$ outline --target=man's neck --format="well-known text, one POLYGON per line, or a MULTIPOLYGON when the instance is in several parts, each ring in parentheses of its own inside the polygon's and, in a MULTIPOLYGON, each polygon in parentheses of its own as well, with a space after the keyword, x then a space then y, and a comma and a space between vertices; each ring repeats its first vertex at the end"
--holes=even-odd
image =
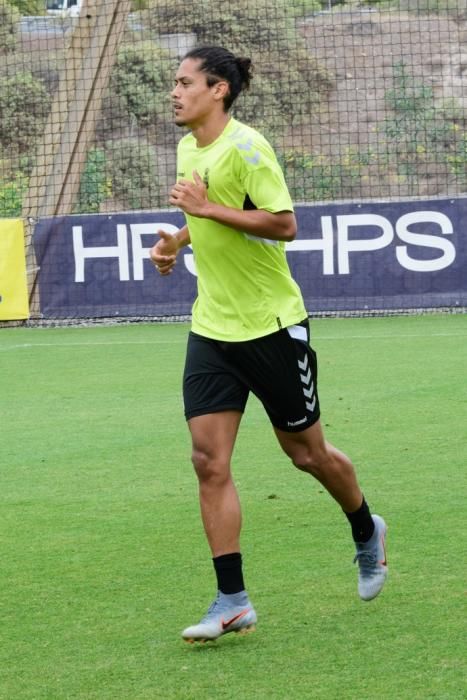
POLYGON ((202 148, 207 146, 212 143, 221 135, 231 118, 230 113, 222 113, 220 117, 195 127, 192 129, 192 133, 196 140, 198 148, 202 148))

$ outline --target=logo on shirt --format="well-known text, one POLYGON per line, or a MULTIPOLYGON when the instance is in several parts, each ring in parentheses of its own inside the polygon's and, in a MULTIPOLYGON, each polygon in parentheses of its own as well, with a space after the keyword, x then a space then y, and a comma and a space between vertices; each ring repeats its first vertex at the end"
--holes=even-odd
POLYGON ((203 178, 203 182, 205 185, 207 190, 209 187, 209 168, 206 168, 204 174, 203 178))
POLYGON ((249 162, 253 165, 257 165, 260 161, 260 156, 259 151, 255 149, 253 139, 249 137, 246 141, 242 142, 237 142, 236 145, 240 151, 244 152, 243 156, 245 161, 249 162))

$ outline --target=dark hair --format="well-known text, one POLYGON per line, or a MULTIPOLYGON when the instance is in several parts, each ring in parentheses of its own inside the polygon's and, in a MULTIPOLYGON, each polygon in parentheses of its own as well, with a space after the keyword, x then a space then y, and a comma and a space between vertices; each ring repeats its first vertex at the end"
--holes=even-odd
POLYGON ((235 100, 243 89, 248 89, 252 76, 252 72, 251 59, 243 57, 237 57, 231 52, 223 47, 215 46, 202 46, 190 50, 184 57, 184 59, 196 59, 201 61, 200 70, 207 74, 207 86, 211 86, 223 79, 228 82, 230 87, 229 92, 224 99, 224 110, 227 112, 235 100))

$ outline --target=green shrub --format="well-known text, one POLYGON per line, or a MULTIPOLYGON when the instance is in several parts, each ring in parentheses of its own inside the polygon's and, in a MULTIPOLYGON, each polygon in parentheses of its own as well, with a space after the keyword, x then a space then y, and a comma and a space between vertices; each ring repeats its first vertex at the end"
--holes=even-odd
POLYGON ((466 6, 464 0, 400 0, 400 9, 420 13, 435 13, 464 14, 466 17, 466 6))
POLYGON ((14 6, 18 11, 21 15, 34 16, 39 16, 45 14, 45 4, 44 0, 9 0, 10 5, 14 6))
POLYGON ((107 173, 107 164, 104 150, 100 148, 91 148, 88 154, 84 171, 81 180, 78 201, 75 208, 75 213, 99 213, 102 202, 112 195, 110 178, 107 173))
POLYGON ((404 12, 411 12, 419 14, 437 13, 459 14, 466 13, 466 8, 464 0, 361 0, 362 5, 377 7, 383 9, 395 9, 404 12))
POLYGON ((118 141, 108 143, 106 148, 107 166, 107 172, 110 179, 113 197, 117 199, 124 208, 132 210, 152 208, 160 205, 160 185, 157 170, 157 160, 155 147, 138 139, 123 139, 118 141))
POLYGON ((311 15, 322 10, 324 5, 327 10, 328 4, 328 0, 294 0, 296 1, 290 4, 290 11, 298 18, 299 18, 311 15))
POLYGON ((467 134, 465 131, 461 131, 457 125, 453 124, 452 128, 458 137, 452 150, 448 153, 446 158, 450 173, 454 176, 461 188, 465 190, 467 186, 467 134))
POLYGON ((35 143, 37 138, 42 132, 50 107, 50 96, 41 81, 37 80, 29 73, 20 73, 11 77, 0 77, 0 144, 4 149, 8 148, 19 153, 24 153, 31 149, 35 143))
POLYGON ((110 91, 119 98, 128 115, 133 117, 139 126, 149 126, 168 119, 171 113, 169 94, 175 70, 175 63, 168 52, 158 47, 152 42, 147 41, 139 44, 123 46, 118 53, 116 62, 111 78, 110 91))
POLYGON ((394 86, 385 92, 385 100, 391 114, 385 122, 384 132, 392 147, 388 151, 402 182, 407 182, 416 194, 418 187, 419 174, 429 164, 435 165, 448 162, 451 150, 458 138, 452 120, 453 108, 436 105, 433 87, 417 81, 409 73, 404 63, 394 65, 394 86))
POLYGON ((28 188, 28 178, 22 174, 17 174, 14 178, 4 181, 0 181, 0 217, 17 217, 21 215, 22 209, 22 199, 28 188))
POLYGON ((16 8, 6 0, 0 0, 0 54, 4 54, 14 49, 16 42, 17 25, 20 18, 20 14, 16 8))
POLYGON ((373 154, 369 151, 361 151, 348 147, 337 162, 332 162, 321 156, 296 150, 288 150, 283 153, 279 153, 279 158, 293 201, 321 201, 343 199, 352 196, 355 188, 359 186, 366 174, 369 165, 373 158, 373 154))

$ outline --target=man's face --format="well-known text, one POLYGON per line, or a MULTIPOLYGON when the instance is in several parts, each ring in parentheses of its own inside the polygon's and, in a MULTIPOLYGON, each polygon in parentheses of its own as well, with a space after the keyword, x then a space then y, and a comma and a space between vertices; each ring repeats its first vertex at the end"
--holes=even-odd
POLYGON ((192 129, 204 123, 214 110, 218 108, 219 102, 222 106, 222 98, 228 88, 225 82, 221 81, 210 87, 207 85, 207 74, 199 70, 200 64, 199 59, 189 59, 182 60, 175 77, 175 86, 171 94, 175 117, 175 123, 179 126, 187 126, 192 129))

